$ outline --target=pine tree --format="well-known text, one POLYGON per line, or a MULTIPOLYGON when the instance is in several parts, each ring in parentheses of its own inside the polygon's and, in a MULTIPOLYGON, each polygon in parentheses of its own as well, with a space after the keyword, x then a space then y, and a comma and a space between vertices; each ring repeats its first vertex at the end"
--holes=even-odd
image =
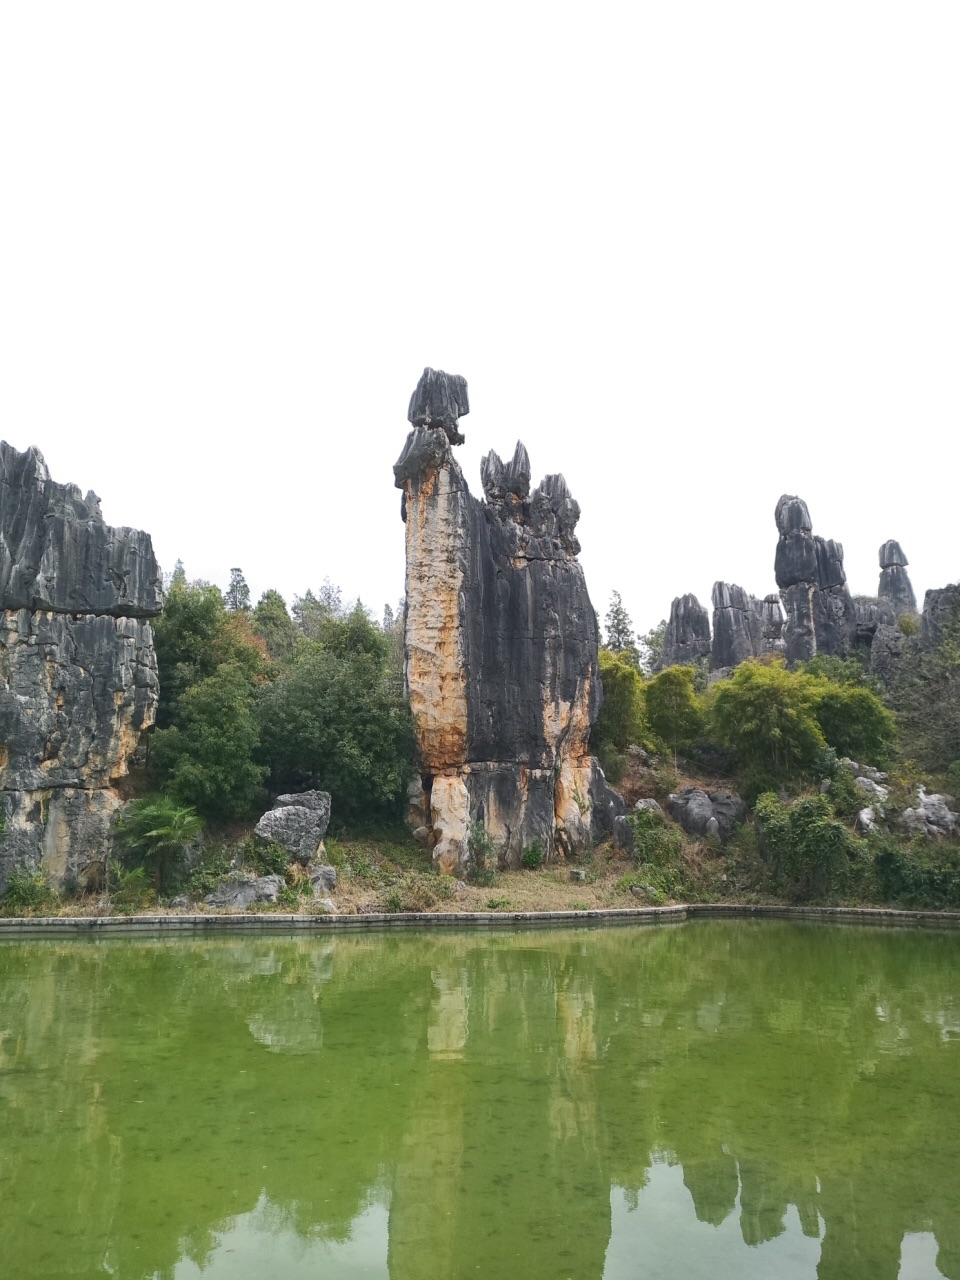
POLYGON ((632 621, 623 605, 619 592, 612 591, 610 606, 605 619, 606 629, 606 649, 621 655, 633 665, 639 666, 639 654, 635 640, 632 621))
POLYGON ((231 568, 230 573, 230 582, 224 597, 226 608, 232 612, 248 611, 250 607, 250 592, 241 568, 231 568))

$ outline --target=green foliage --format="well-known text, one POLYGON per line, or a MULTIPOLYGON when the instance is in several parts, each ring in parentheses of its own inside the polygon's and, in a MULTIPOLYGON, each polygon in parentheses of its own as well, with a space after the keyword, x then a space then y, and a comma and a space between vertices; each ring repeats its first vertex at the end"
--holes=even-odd
POLYGON ((633 830, 634 840, 633 856, 638 863, 662 866, 677 862, 681 855, 684 843, 680 830, 668 822, 662 814, 650 809, 640 809, 627 816, 633 830))
POLYGON ((283 661, 289 659, 293 654, 298 636, 297 629, 289 615, 285 601, 278 591, 272 589, 263 593, 252 615, 252 628, 255 635, 265 642, 270 657, 275 661, 283 661))
POLYGON ((836 817, 828 799, 821 795, 801 798, 788 806, 772 793, 765 793, 756 801, 755 814, 760 826, 762 847, 770 862, 773 873, 780 886, 799 901, 820 900, 839 891, 843 884, 851 855, 857 851, 848 830, 836 817))
MULTIPOLYGON (((960 760, 954 760, 947 769, 946 779, 947 787, 949 792, 955 799, 960 800, 960 760)), ((2 820, 2 812, 0 812, 0 820, 2 820)), ((0 824, 0 832, 2 832, 2 824, 0 824)))
POLYGON ((689 666, 672 666, 654 676, 646 685, 646 711, 647 721, 653 733, 671 748, 675 758, 679 749, 691 746, 703 731, 704 721, 703 704, 695 689, 694 671, 689 666))
POLYGON ((203 821, 192 807, 180 805, 170 796, 151 796, 129 802, 118 816, 115 829, 117 843, 128 859, 153 870, 155 892, 159 893, 167 885, 192 844, 199 838, 203 821))
POLYGON ((538 870, 543 864, 545 855, 542 846, 536 842, 524 849, 521 855, 521 864, 523 868, 530 870, 538 870))
POLYGON ((960 614, 944 627, 939 643, 931 649, 909 646, 898 664, 896 679, 891 692, 892 703, 897 714, 903 754, 930 772, 941 772, 945 763, 960 760, 960 614))
POLYGON ((468 861, 466 876, 471 883, 483 887, 492 887, 496 878, 496 856, 494 843, 483 823, 474 821, 469 824, 467 841, 468 861))
POLYGON ((645 738, 644 707, 644 683, 639 671, 625 656, 602 648, 599 655, 600 676, 603 689, 603 704, 592 731, 591 746, 600 757, 608 777, 617 782, 609 765, 613 763, 609 755, 623 753, 629 745, 642 744, 645 738))
POLYGON ((205 816, 225 820, 240 819, 251 815, 262 793, 262 783, 266 769, 253 761, 259 736, 254 713, 254 688, 247 672, 236 661, 219 665, 214 674, 187 688, 178 699, 175 726, 153 733, 152 764, 162 785, 176 801, 193 806, 205 816))
POLYGON ((231 612, 248 611, 250 607, 250 592, 241 568, 235 568, 230 569, 230 580, 224 598, 227 610, 231 612))
POLYGON ((327 578, 316 595, 309 588, 303 597, 295 595, 292 608, 293 619, 302 634, 309 639, 317 639, 322 625, 327 619, 340 617, 344 613, 341 590, 327 578))
POLYGON ((904 636, 910 637, 914 637, 918 635, 920 628, 920 621, 918 615, 913 612, 904 612, 899 616, 897 625, 904 636))
POLYGON ((828 797, 835 812, 839 817, 852 821, 868 803, 868 798, 865 793, 856 787, 854 777, 848 770, 842 767, 835 767, 830 773, 828 797))
POLYGON ((638 645, 641 656, 640 663, 641 669, 645 675, 649 675, 655 666, 662 661, 665 644, 667 625, 666 619, 662 619, 656 626, 639 638, 638 645))
POLYGON ((876 766, 887 763, 895 736, 896 728, 893 716, 870 688, 848 682, 839 684, 819 679, 815 705, 815 714, 826 742, 841 755, 876 766))
POLYGON ((904 906, 922 909, 955 909, 960 907, 960 846, 953 842, 931 841, 919 836, 908 842, 889 835, 871 833, 866 843, 873 856, 876 880, 884 900, 900 902, 904 906))
POLYGON ((127 868, 117 861, 113 861, 110 865, 109 884, 109 899, 112 906, 118 908, 129 908, 135 911, 142 910, 149 905, 154 896, 154 892, 148 880, 146 867, 142 866, 127 868))
POLYGON ((319 786, 331 793, 334 811, 340 819, 400 812, 412 766, 413 744, 412 722, 406 700, 377 657, 363 650, 338 654, 311 647, 262 694, 257 713, 261 742, 258 758, 269 768, 272 785, 278 790, 299 790, 319 786))
POLYGON ((402 875, 384 899, 384 907, 389 912, 424 912, 432 910, 443 900, 449 898, 452 893, 452 887, 448 878, 432 873, 407 872, 402 875))
POLYGON ((190 868, 187 884, 187 891, 190 897, 200 899, 213 892, 233 868, 233 858, 229 847, 221 843, 208 844, 204 842, 199 848, 190 868))
POLYGON ((0 906, 5 914, 15 915, 24 911, 41 911, 54 908, 60 897, 49 883, 44 872, 32 872, 25 870, 16 870, 11 873, 5 890, 0 901, 0 906))
POLYGON ((841 658, 836 656, 818 655, 798 665, 797 670, 813 676, 827 680, 834 684, 845 685, 864 686, 876 692, 880 691, 876 678, 870 674, 858 657, 841 658))
POLYGON ((619 592, 612 591, 610 606, 605 619, 606 635, 605 647, 611 652, 620 656, 622 660, 639 669, 640 656, 635 640, 632 621, 623 605, 619 592))
POLYGON ((245 864, 261 875, 286 875, 290 866, 290 852, 279 843, 271 842, 264 844, 258 841, 251 839, 248 843, 246 850, 245 864))
POLYGON ((766 663, 747 661, 738 666, 731 678, 718 682, 713 688, 710 709, 710 732, 716 743, 733 752, 744 789, 754 796, 763 790, 794 782, 813 775, 827 743, 816 715, 820 687, 818 680, 802 673, 788 671, 782 662, 766 663))
POLYGON ((352 610, 347 614, 326 616, 318 625, 316 638, 324 649, 343 658, 359 655, 366 655, 375 660, 379 666, 384 666, 391 654, 391 640, 373 621, 361 602, 357 600, 352 610))

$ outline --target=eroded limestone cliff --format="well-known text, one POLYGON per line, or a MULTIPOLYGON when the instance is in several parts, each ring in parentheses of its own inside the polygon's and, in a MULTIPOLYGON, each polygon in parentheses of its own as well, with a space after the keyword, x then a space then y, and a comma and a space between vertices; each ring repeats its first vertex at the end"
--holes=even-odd
POLYGON ((5 827, 0 839, 0 892, 13 868, 44 869, 55 884, 101 862, 109 847, 109 827, 120 801, 111 784, 125 773, 142 731, 153 723, 157 699, 156 660, 148 617, 161 611, 160 576, 147 533, 105 525, 96 495, 52 481, 40 452, 33 448, 22 453, 0 441, 0 797, 5 827))
POLYGON ((589 734, 602 700, 598 669, 598 628, 580 564, 575 529, 581 511, 561 475, 549 475, 531 492, 531 463, 521 443, 506 464, 492 451, 481 463, 485 502, 471 495, 451 448, 463 440, 457 423, 469 410, 465 380, 427 368, 412 398, 408 417, 413 426, 394 471, 406 524, 406 676, 418 740, 422 789, 414 799, 439 867, 453 872, 466 861, 469 823, 482 822, 507 865, 518 865, 524 849, 538 844, 548 859, 558 852, 571 852, 610 827, 620 805, 588 751, 589 734))

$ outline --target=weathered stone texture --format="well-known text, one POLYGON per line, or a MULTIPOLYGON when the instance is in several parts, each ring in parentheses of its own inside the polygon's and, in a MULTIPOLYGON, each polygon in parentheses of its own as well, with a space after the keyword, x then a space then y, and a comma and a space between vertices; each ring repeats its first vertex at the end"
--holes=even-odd
POLYGON ((783 495, 778 502, 775 515, 779 536, 775 560, 775 573, 785 611, 784 650, 788 661, 804 661, 816 655, 847 656, 855 643, 857 631, 857 611, 846 584, 842 544, 813 535, 811 519, 806 504, 796 496, 783 495))
POLYGON ((891 539, 882 545, 879 552, 879 561, 881 570, 878 591, 879 602, 889 602, 894 616, 889 620, 894 623, 902 613, 915 613, 917 608, 916 597, 906 567, 909 563, 899 543, 891 539))
POLYGON ((695 595, 689 593, 673 600, 665 634, 663 655, 660 666, 666 668, 675 665, 691 665, 711 655, 711 631, 708 611, 700 603, 695 595))
POLYGON ((0 892, 14 867, 43 868, 55 883, 79 873, 108 854, 110 823, 120 802, 110 783, 123 776, 143 730, 153 724, 158 692, 156 660, 148 617, 160 611, 160 577, 148 535, 132 530, 111 528, 102 521, 97 496, 51 481, 41 454, 34 448, 22 453, 0 441, 0 799, 5 815, 5 832, 0 845, 0 892))
POLYGON ((960 618, 960 584, 952 584, 942 588, 928 590, 925 595, 919 638, 921 646, 926 649, 936 648, 944 638, 948 629, 960 618))
POLYGON ((419 813, 427 816, 435 862, 450 872, 465 863, 469 822, 482 822, 509 864, 518 865, 523 848, 538 842, 548 857, 580 847, 597 824, 613 826, 609 806, 616 807, 587 748, 602 695, 597 666, 598 628, 577 556, 576 524, 581 513, 562 476, 548 475, 532 493, 530 461, 521 443, 507 464, 491 451, 481 465, 486 502, 472 497, 450 447, 460 435, 450 417, 454 408, 467 412, 464 380, 427 369, 410 403, 413 427, 394 470, 396 485, 403 489, 406 530, 406 677, 418 740, 424 794, 413 799, 419 813))
POLYGON ((713 618, 712 665, 714 669, 731 668, 748 659, 758 656, 762 650, 761 603, 739 586, 717 581, 712 589, 713 618))

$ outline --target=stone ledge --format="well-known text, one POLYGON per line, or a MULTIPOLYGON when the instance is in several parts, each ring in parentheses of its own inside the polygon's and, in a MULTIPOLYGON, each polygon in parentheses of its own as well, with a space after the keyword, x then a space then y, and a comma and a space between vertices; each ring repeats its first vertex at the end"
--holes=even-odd
POLYGON ((889 908, 813 907, 716 903, 712 904, 681 904, 664 907, 528 912, 475 912, 370 913, 361 915, 229 914, 159 915, 80 917, 0 918, 0 938, 14 936, 162 934, 169 933, 336 931, 422 927, 498 928, 522 926, 557 926, 633 924, 678 924, 700 918, 784 919, 904 927, 960 928, 960 912, 916 911, 889 908))

